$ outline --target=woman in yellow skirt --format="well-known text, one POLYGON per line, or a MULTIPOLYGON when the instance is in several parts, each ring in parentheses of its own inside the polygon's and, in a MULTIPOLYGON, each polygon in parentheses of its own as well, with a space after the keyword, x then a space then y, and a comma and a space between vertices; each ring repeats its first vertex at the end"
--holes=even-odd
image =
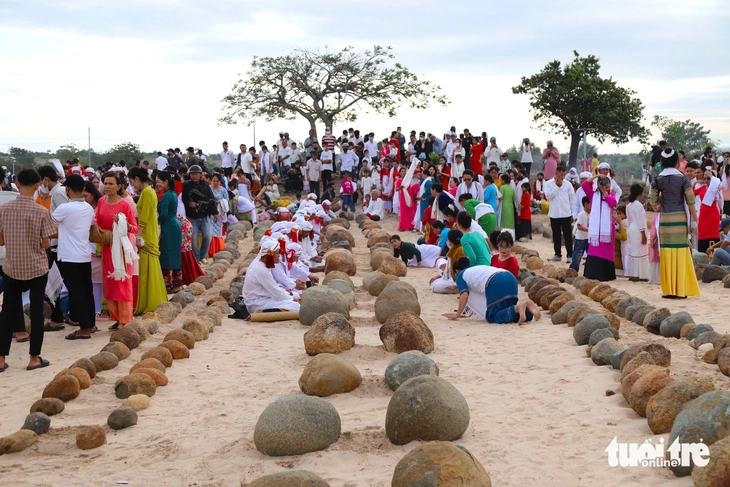
POLYGON ((667 148, 661 154, 662 173, 652 182, 651 204, 661 203, 661 211, 659 233, 660 259, 660 278, 663 298, 674 299, 700 295, 699 285, 697 281, 687 233, 696 232, 697 214, 694 207, 695 197, 689 180, 686 175, 677 170, 678 155, 675 150, 667 148))

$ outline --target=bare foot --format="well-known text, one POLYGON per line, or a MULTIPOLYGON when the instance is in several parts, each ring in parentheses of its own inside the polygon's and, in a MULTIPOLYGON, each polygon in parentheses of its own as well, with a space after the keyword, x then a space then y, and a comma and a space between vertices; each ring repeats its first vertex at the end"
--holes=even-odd
POLYGON ((522 302, 515 305, 515 311, 520 314, 519 315, 518 324, 519 325, 523 324, 526 320, 526 303, 522 302))
POLYGON ((539 307, 534 301, 530 300, 529 299, 526 303, 526 307, 533 315, 535 321, 539 320, 541 317, 541 311, 539 307))

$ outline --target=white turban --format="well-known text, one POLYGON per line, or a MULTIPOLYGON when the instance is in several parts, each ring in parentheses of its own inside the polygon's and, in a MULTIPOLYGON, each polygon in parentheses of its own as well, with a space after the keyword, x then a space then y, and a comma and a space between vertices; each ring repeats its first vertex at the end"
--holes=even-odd
POLYGON ((580 178, 583 179, 588 179, 593 175, 588 171, 584 171, 580 173, 580 178))
POLYGON ((601 162, 597 167, 597 169, 611 169, 610 164, 606 162, 601 162))
POLYGON ((300 227, 302 231, 311 231, 313 230, 313 226, 311 222, 307 221, 305 221, 301 223, 301 227, 300 227))
POLYGON ((269 250, 275 252, 275 251, 279 250, 279 244, 276 238, 270 237, 266 237, 261 240, 261 244, 258 256, 265 256, 269 250))

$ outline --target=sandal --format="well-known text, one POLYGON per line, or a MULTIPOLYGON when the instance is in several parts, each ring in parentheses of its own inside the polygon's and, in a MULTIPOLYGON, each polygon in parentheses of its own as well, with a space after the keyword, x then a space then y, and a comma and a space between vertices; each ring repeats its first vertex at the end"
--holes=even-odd
POLYGON ((52 332, 59 331, 65 329, 65 325, 56 326, 52 326, 49 321, 44 324, 44 331, 47 332, 52 332))
POLYGON ((0 368, 0 373, 5 372, 9 367, 9 366, 6 362, 2 368, 0 368))
POLYGON ((118 321, 113 324, 113 325, 108 328, 109 331, 115 331, 119 329, 120 325, 120 324, 118 321))
POLYGON ((77 335, 77 334, 76 330, 68 335, 65 336, 65 339, 70 340, 89 339, 92 337, 90 336, 77 335))
POLYGON ((50 365, 50 362, 46 360, 39 356, 41 363, 37 365, 32 366, 28 366, 27 365, 26 370, 33 370, 46 367, 50 365))

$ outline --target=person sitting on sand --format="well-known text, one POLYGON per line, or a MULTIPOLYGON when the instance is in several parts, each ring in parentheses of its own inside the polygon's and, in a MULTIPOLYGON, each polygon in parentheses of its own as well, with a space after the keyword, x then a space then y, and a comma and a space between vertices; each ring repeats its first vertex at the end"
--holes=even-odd
POLYGON ((300 305, 293 297, 279 286, 272 275, 272 270, 279 259, 279 242, 271 237, 263 238, 257 258, 248 268, 242 292, 244 303, 250 313, 256 312, 279 311, 299 311, 300 305))
POLYGON ((501 324, 516 323, 521 324, 534 319, 539 320, 541 316, 540 308, 531 300, 519 302, 518 297, 518 281, 510 272, 490 266, 471 266, 468 257, 462 257, 455 262, 454 269, 458 272, 456 279, 459 296, 458 310, 454 313, 446 313, 442 315, 451 320, 466 317, 479 320, 484 319, 490 323, 501 324))
POLYGON ((431 279, 430 283, 432 292, 440 294, 456 294, 458 290, 455 281, 455 274, 453 271, 453 266, 458 259, 464 256, 461 242, 462 232, 459 230, 451 230, 448 235, 448 252, 445 260, 442 258, 437 261, 437 269, 438 275, 431 279), (441 263, 445 264, 442 269, 441 263))
POLYGON ((400 257, 407 266, 412 267, 420 267, 433 268, 441 253, 441 247, 426 244, 418 245, 402 241, 399 235, 391 235, 390 241, 394 249, 394 257, 400 257))
POLYGON ((512 253, 514 241, 510 232, 501 232, 496 240, 496 245, 498 254, 492 255, 491 266, 509 271, 511 273, 517 278, 520 269, 518 260, 516 258, 512 253))

